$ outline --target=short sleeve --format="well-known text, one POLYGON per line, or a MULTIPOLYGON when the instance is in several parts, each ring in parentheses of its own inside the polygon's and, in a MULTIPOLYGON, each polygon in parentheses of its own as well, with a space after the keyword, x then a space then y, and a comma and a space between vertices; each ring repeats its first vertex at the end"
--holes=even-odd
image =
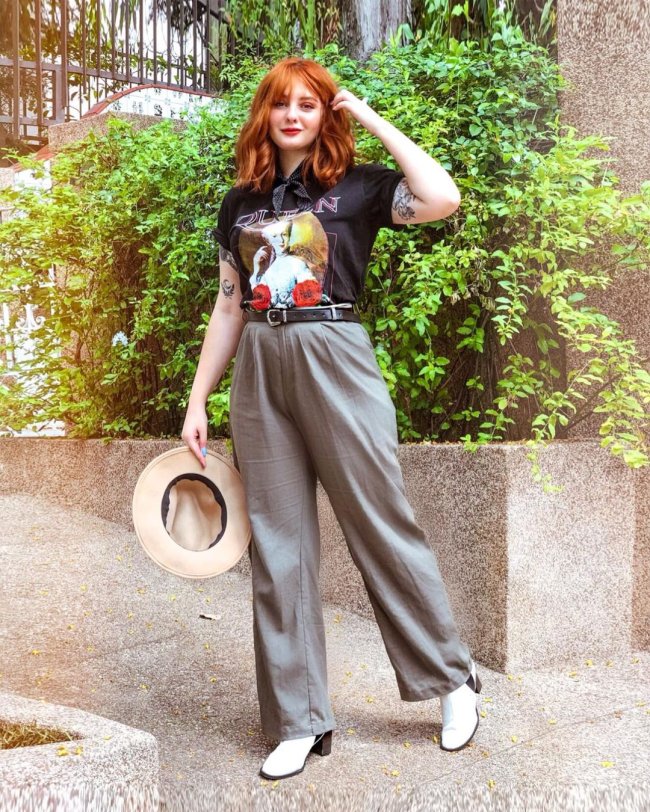
POLYGON ((407 224, 395 224, 392 220, 392 203, 396 187, 405 176, 404 172, 390 168, 378 163, 365 164, 362 179, 364 196, 370 221, 376 224, 378 228, 387 227, 397 231, 405 228, 407 224))
POLYGON ((230 241, 230 231, 232 223, 232 218, 231 214, 232 208, 232 188, 223 197, 217 220, 217 225, 213 232, 216 241, 227 250, 231 252, 230 241))

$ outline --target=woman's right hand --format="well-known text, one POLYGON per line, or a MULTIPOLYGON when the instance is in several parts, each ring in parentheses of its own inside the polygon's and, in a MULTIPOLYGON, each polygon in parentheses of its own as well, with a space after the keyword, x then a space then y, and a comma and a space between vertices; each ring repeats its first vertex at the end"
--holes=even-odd
POLYGON ((190 406, 188 407, 181 435, 183 440, 189 448, 195 455, 204 469, 206 465, 206 460, 201 451, 203 447, 207 456, 207 430, 208 426, 206 410, 204 406, 190 406))

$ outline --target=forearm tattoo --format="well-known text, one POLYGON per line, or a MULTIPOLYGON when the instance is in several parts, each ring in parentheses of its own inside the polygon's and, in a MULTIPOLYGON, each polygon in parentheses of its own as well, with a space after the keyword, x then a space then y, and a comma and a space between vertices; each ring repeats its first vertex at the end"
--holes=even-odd
POLYGON ((230 298, 233 296, 235 288, 234 284, 228 280, 223 279, 221 283, 221 288, 226 298, 230 298))
POLYGON ((220 245, 219 248, 219 259, 224 261, 231 265, 236 270, 236 264, 232 253, 220 245))
POLYGON ((408 204, 417 197, 411 191, 406 178, 403 178, 396 187, 392 204, 393 210, 404 220, 412 219, 416 216, 414 209, 408 204))

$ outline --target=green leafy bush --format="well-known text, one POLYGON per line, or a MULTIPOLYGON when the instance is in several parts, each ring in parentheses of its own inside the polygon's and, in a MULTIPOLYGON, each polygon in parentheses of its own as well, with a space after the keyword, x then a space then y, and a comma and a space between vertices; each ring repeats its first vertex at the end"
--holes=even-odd
MULTIPOLYGON (((650 379, 633 341, 624 337, 619 325, 588 303, 589 288, 604 289, 628 272, 646 278, 650 245, 650 181, 642 184, 639 194, 624 199, 616 187, 618 180, 599 153, 609 149, 606 140, 596 135, 578 138, 574 129, 560 124, 557 95, 566 84, 543 48, 526 42, 518 29, 505 26, 493 33, 489 54, 472 42, 451 42, 447 50, 423 40, 412 46, 379 52, 372 57, 367 74, 359 76, 351 59, 338 66, 349 87, 369 97, 369 104, 440 161, 455 179, 463 197, 460 209, 444 222, 418 226, 401 233, 380 232, 369 273, 365 302, 379 362, 396 405, 402 440, 463 440, 470 449, 489 441, 546 440, 561 436, 591 413, 601 415, 602 443, 633 467, 648 464, 647 434, 650 379)), ((360 132, 359 145, 370 159, 393 162, 374 138, 360 132)), ((534 448, 530 456, 539 472, 534 448)))
MULTIPOLYGON (((580 138, 558 119, 558 94, 564 82, 544 49, 526 41, 518 29, 504 24, 493 31, 488 52, 472 40, 441 45, 424 38, 403 48, 387 46, 361 66, 331 45, 316 53, 337 79, 439 160, 453 176, 462 194, 461 208, 444 221, 379 233, 369 270, 363 305, 379 363, 395 402, 402 441, 463 440, 469 450, 485 442, 516 440, 545 441, 560 436, 588 414, 599 414, 602 443, 632 466, 647 464, 647 405, 650 398, 650 380, 632 340, 623 337, 620 326, 588 303, 589 290, 607 288, 621 273, 646 274, 650 244, 650 182, 637 195, 623 198, 606 158, 607 143, 597 135, 580 138)), ((0 265, 4 282, 23 285, 25 301, 38 302, 47 314, 37 368, 48 383, 38 394, 21 399, 7 386, 0 390, 0 404, 14 429, 38 415, 64 417, 81 436, 179 435, 203 334, 217 293, 217 247, 211 235, 222 195, 234 179, 233 148, 254 89, 268 66, 248 58, 231 70, 222 112, 204 113, 180 134, 166 121, 139 133, 116 121, 105 138, 92 137, 57 158, 53 190, 45 195, 26 191, 3 194, 28 216, 0 225, 0 238, 7 248, 0 265), (66 270, 58 287, 39 287, 51 262, 66 270), (111 338, 120 329, 128 338, 125 347, 112 347, 111 338), (68 350, 59 359, 50 351, 55 342, 68 350)), ((212 427, 227 434, 229 375, 208 401, 212 427)), ((359 158, 398 166, 379 141, 357 126, 359 158)))
MULTIPOLYGON (((52 189, 44 193, 31 188, 4 191, 3 199, 25 215, 0 225, 0 238, 5 248, 0 266, 4 301, 17 301, 13 287, 19 287, 21 300, 37 304, 46 319, 34 336, 38 344, 35 360, 23 367, 28 376, 41 375, 42 384, 34 394, 17 384, 0 387, 0 408, 7 424, 16 430, 38 419, 64 419, 72 437, 178 435, 203 336, 216 298, 218 282, 218 247, 211 236, 220 200, 227 187, 226 179, 231 171, 227 150, 237 131, 229 115, 206 117, 178 133, 170 120, 137 132, 126 122, 111 119, 106 137, 89 136, 80 144, 64 148, 52 166, 52 189), (53 263, 57 270, 57 286, 48 286, 48 269, 53 263), (121 333, 126 337, 125 345, 112 339, 121 333)), ((227 424, 228 378, 220 392, 213 393, 210 404, 215 425, 227 424)))

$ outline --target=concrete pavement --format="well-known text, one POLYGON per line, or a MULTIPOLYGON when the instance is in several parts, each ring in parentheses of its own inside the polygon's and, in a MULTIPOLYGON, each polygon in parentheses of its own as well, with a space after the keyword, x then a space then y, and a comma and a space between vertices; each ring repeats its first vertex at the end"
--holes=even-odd
POLYGON ((483 684, 481 725, 471 746, 457 753, 443 752, 438 745, 441 723, 439 701, 402 702, 376 624, 338 605, 325 605, 330 690, 337 723, 330 757, 310 756, 302 774, 279 782, 265 781, 256 773, 274 743, 260 732, 254 669, 250 578, 234 571, 210 580, 188 581, 165 573, 146 556, 134 533, 117 524, 30 494, 3 494, 0 499, 3 574, 0 604, 3 649, 0 690, 80 708, 154 734, 159 744, 161 809, 382 809, 615 809, 650 810, 650 652, 577 661, 566 668, 542 668, 505 675, 478 665, 483 684), (199 618, 200 612, 216 615, 215 621, 199 618))

